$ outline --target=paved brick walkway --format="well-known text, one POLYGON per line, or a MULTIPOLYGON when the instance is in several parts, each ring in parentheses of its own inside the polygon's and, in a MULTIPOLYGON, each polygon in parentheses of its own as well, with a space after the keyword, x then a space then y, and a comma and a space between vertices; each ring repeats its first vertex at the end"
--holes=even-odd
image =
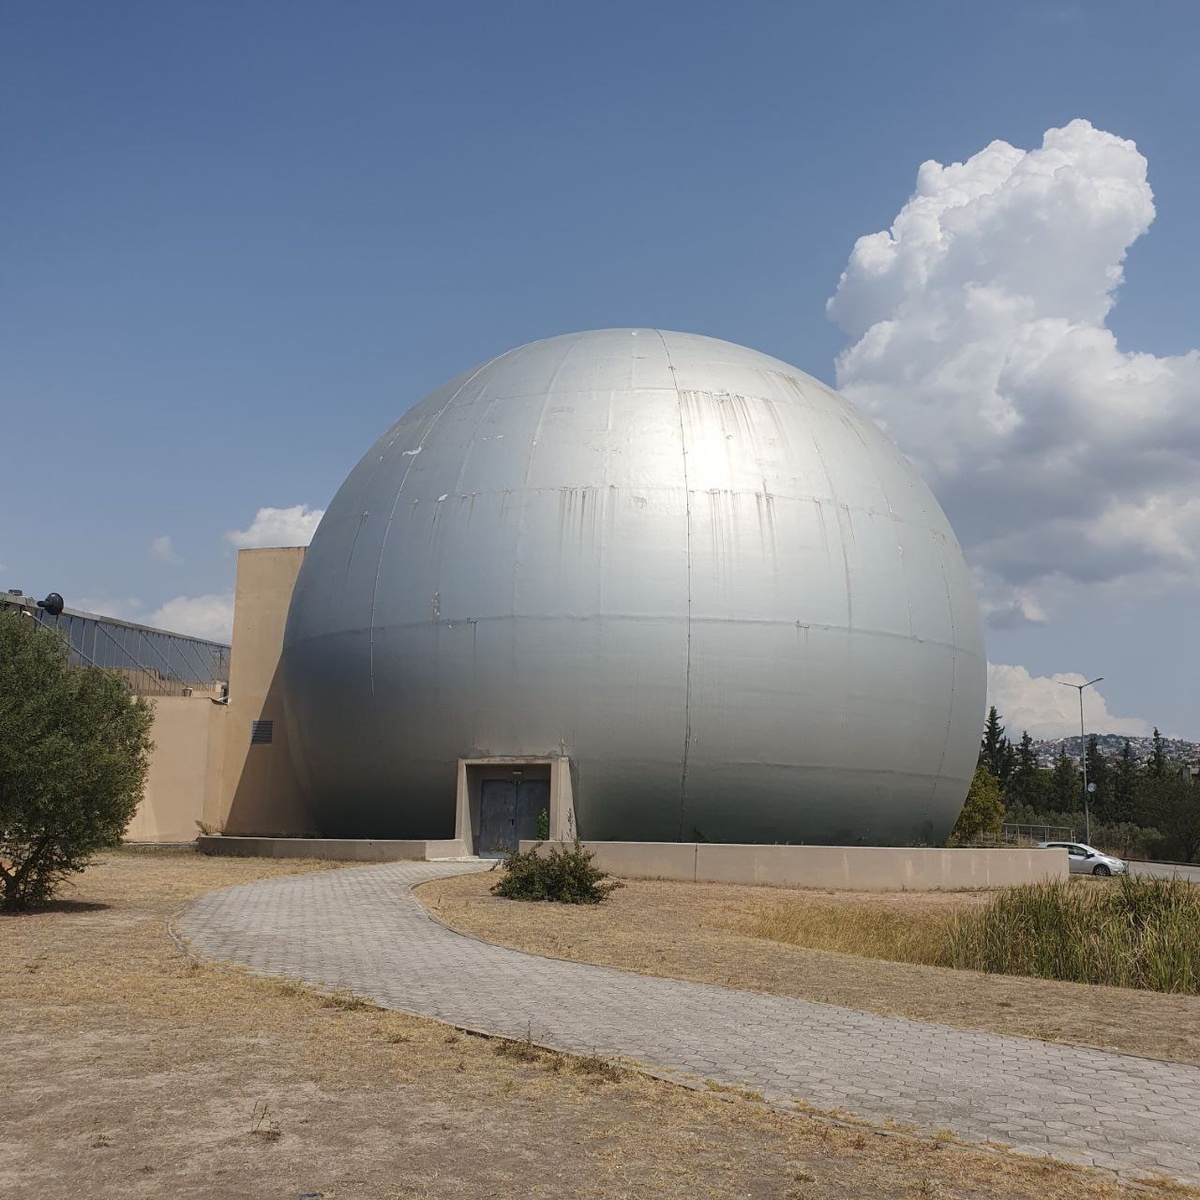
POLYGON ((1200 1068, 1048 1043, 970 1032, 815 1003, 542 958, 489 945, 455 934, 430 918, 410 893, 411 884, 480 868, 475 863, 404 863, 272 879, 209 894, 192 904, 176 922, 177 931, 202 955, 237 963, 264 974, 294 978, 329 989, 348 988, 384 1006, 441 1019, 462 1027, 534 1041, 567 1051, 627 1056, 660 1070, 759 1089, 770 1099, 796 1099, 877 1119, 888 1118, 930 1129, 951 1129, 966 1140, 1003 1142, 1029 1152, 1132 1174, 1156 1172, 1200 1184, 1200 1068))

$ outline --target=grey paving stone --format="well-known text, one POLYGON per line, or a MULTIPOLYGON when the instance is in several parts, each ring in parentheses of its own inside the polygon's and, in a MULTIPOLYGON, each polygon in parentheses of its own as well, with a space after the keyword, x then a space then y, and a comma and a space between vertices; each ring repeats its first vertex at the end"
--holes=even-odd
POLYGON ((267 880, 209 894, 192 903, 175 925, 196 953, 328 989, 347 988, 382 1005, 494 1034, 533 1040, 566 1051, 628 1056, 659 1070, 755 1088, 771 1099, 795 1099, 868 1117, 952 1131, 968 1141, 1004 1141, 1032 1154, 1101 1163, 1127 1174, 1162 1171, 1187 1182, 1200 1183, 1200 1068, 1087 1049, 972 1032, 787 998, 639 975, 514 952, 455 934, 430 918, 411 894, 414 883, 482 868, 476 863, 399 863, 267 880))

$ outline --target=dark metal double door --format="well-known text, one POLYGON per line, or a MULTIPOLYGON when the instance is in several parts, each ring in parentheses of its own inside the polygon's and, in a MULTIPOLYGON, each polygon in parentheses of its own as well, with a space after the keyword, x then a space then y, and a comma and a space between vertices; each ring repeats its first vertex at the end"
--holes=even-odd
POLYGON ((539 814, 549 811, 549 782, 545 780, 515 780, 490 779, 481 781, 480 804, 480 832, 476 852, 482 855, 511 852, 517 849, 519 840, 536 840, 539 814))

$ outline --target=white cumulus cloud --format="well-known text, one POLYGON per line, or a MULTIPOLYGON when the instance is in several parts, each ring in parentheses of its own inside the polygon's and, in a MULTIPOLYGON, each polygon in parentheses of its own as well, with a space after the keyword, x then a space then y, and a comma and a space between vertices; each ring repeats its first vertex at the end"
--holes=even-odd
POLYGON ((107 616, 135 623, 144 623, 146 606, 138 597, 115 597, 104 595, 81 595, 67 597, 67 606, 83 613, 107 616))
MULTIPOLYGON (((1032 676, 1024 666, 988 663, 988 703, 997 708, 1010 739, 1016 743, 1024 730, 1036 738, 1055 738, 1077 735, 1080 728, 1079 689, 1075 686, 1087 683, 1087 677, 1073 673, 1062 673, 1049 676, 1032 676)), ((1146 736, 1151 732, 1147 722, 1139 718, 1118 717, 1109 713, 1103 694, 1094 685, 1083 690, 1083 710, 1085 729, 1088 734, 1110 733, 1131 736, 1146 736)))
POLYGON ((325 511, 301 504, 287 508, 264 507, 259 509, 249 527, 243 530, 231 530, 226 533, 227 540, 238 549, 249 548, 291 546, 308 546, 325 511))
POLYGON ((923 471, 953 523, 982 588, 987 619, 998 626, 1044 621, 1046 583, 1106 584, 1117 580, 1200 584, 1200 351, 1167 358, 1121 350, 1107 325, 1129 246, 1150 227, 1155 211, 1144 158, 1133 143, 1077 120, 1045 134, 1042 147, 1026 151, 997 140, 961 164, 923 163, 915 192, 887 230, 859 238, 827 311, 852 340, 837 362, 838 387, 879 421, 923 471))
POLYGON ((149 546, 150 554, 161 561, 171 564, 177 564, 182 562, 182 558, 176 551, 173 545, 173 541, 171 535, 163 535, 151 539, 149 546))
POLYGON ((188 597, 178 596, 167 602, 146 617, 138 619, 151 626, 173 632, 225 643, 231 641, 234 607, 233 592, 188 597))

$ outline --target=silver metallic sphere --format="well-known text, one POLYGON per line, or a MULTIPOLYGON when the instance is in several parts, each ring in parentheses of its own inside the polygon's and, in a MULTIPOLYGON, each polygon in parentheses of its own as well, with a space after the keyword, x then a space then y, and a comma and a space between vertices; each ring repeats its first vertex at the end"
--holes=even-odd
POLYGON ((457 759, 496 755, 570 756, 579 833, 584 839, 887 844, 942 841, 958 814, 975 764, 985 697, 985 660, 977 605, 968 571, 947 519, 915 470, 880 430, 829 388, 778 359, 712 338, 646 329, 568 334, 515 349, 458 377, 413 407, 371 448, 343 485, 320 523, 297 582, 285 637, 284 674, 291 744, 321 830, 329 836, 453 837, 457 759))

